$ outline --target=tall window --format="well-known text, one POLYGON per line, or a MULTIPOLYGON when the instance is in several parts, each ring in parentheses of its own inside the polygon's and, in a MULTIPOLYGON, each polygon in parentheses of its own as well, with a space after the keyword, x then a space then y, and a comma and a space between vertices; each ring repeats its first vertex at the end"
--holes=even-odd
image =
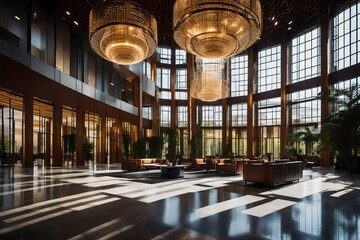
POLYGON ((170 106, 160 106, 160 127, 170 127, 171 125, 171 111, 170 106))
POLYGON ((160 90, 160 98, 165 99, 171 99, 170 84, 170 69, 168 68, 157 68, 157 85, 159 86, 160 90))
POLYGON ((294 38, 291 43, 292 44, 291 51, 291 83, 295 83, 301 81, 319 76, 320 76, 320 63, 321 59, 320 54, 320 27, 316 27, 294 38))
POLYGON ((241 55, 243 56, 239 56, 231 58, 231 67, 230 65, 231 71, 231 95, 232 97, 241 96, 246 96, 248 93, 248 56, 246 55, 241 55))
POLYGON ((187 127, 188 125, 188 107, 186 106, 178 106, 177 109, 177 125, 179 128, 182 127, 187 127))
POLYGON ((187 98, 187 69, 176 69, 176 75, 175 94, 175 99, 182 100, 186 100, 187 98))
POLYGON ((202 126, 205 127, 209 127, 222 126, 222 107, 220 106, 203 106, 202 109, 202 126))
POLYGON ((222 130, 220 129, 203 129, 203 134, 202 132, 203 138, 203 142, 202 140, 203 146, 203 155, 206 156, 218 156, 221 154, 222 134, 222 130))
POLYGON ((157 51, 160 55, 160 63, 169 64, 171 64, 171 48, 159 47, 158 46, 157 51))
POLYGON ((245 156, 247 152, 247 104, 235 104, 231 106, 231 111, 232 141, 232 154, 236 156, 245 156))
POLYGON ((320 91, 320 86, 315 88, 309 89, 297 92, 291 94, 291 114, 290 116, 292 125, 307 124, 312 123, 316 123, 320 122, 321 112, 320 113, 321 105, 320 100, 316 99, 317 96, 320 91))
POLYGON ((333 27, 334 25, 333 34, 333 43, 334 49, 333 54, 334 64, 333 69, 334 71, 342 69, 358 63, 360 62, 360 3, 356 0, 355 3, 339 12, 333 19, 333 27))
POLYGON ((175 60, 176 65, 186 64, 186 51, 181 49, 176 49, 175 52, 176 58, 176 62, 175 60))
POLYGON ((260 129, 259 127, 260 153, 262 154, 271 153, 274 160, 275 159, 279 158, 280 148, 280 135, 281 113, 280 98, 275 98, 259 101, 259 110, 258 108, 259 116, 258 122, 260 129))
MULTIPOLYGON (((360 85, 360 77, 357 77, 352 79, 340 82, 337 83, 333 85, 333 88, 336 89, 348 89, 352 86, 357 85, 355 84, 360 85)), ((345 106, 339 105, 333 105, 332 108, 333 111, 339 110, 345 106)))
POLYGON ((143 61, 143 73, 147 78, 151 79, 151 64, 148 62, 147 61, 143 61))
POLYGON ((258 92, 263 92, 275 89, 279 89, 281 85, 281 50, 280 46, 273 47, 261 50, 258 54, 258 92))

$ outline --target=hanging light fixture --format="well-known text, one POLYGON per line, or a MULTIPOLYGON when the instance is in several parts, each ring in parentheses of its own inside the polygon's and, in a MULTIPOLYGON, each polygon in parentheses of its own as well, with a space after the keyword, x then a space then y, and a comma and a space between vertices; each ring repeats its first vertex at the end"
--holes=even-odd
POLYGON ((193 54, 206 58, 224 58, 236 55, 252 45, 257 40, 261 33, 262 27, 262 14, 260 0, 176 0, 174 7, 173 19, 174 39, 180 47, 193 54))
POLYGON ((99 5, 90 12, 89 27, 89 38, 91 47, 98 55, 107 60, 122 65, 131 65, 142 61, 152 55, 156 49, 158 40, 157 37, 157 24, 155 18, 147 11, 143 9, 135 2, 124 0, 112 0, 108 1, 99 1, 99 5))
POLYGON ((190 83, 190 93, 192 97, 205 101, 209 102, 228 97, 229 91, 228 75, 229 71, 227 61, 227 59, 203 59, 199 57, 195 57, 196 65, 194 71, 194 79, 190 83))

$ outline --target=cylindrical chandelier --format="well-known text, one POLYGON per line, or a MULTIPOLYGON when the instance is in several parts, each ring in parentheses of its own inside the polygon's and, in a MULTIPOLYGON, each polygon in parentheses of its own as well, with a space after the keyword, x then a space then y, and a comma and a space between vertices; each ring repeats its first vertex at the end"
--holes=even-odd
POLYGON ((228 97, 229 93, 229 81, 228 83, 229 67, 226 59, 203 59, 199 57, 196 57, 196 65, 194 69, 194 79, 190 83, 190 93, 192 97, 205 101, 209 102, 228 97))
POLYGON ((134 2, 125 0, 112 0, 108 1, 99 1, 100 3, 97 7, 90 12, 89 27, 89 38, 92 49, 99 55, 105 59, 112 62, 123 65, 128 65, 135 64, 142 61, 152 55, 156 49, 158 40, 157 37, 157 24, 155 18, 147 11, 134 2))
POLYGON ((236 55, 252 45, 259 38, 262 28, 262 14, 260 0, 176 0, 174 7, 173 19, 174 39, 180 47, 193 54, 206 58, 224 58, 236 55))

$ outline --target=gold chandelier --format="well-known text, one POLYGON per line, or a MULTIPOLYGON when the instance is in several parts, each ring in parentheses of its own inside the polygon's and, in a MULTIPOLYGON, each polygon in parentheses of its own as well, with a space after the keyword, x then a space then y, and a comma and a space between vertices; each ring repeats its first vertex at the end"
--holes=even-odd
POLYGON ((91 48, 99 55, 106 60, 123 65, 128 65, 140 62, 152 55, 156 49, 158 40, 157 37, 157 24, 155 18, 147 11, 134 2, 125 0, 114 0, 110 1, 101 1, 100 5, 98 6, 90 12, 89 27, 89 37, 91 48))
POLYGON ((174 7, 173 19, 174 39, 180 47, 193 54, 206 58, 225 58, 238 54, 255 43, 261 33, 262 27, 262 14, 260 0, 176 0, 174 7))
POLYGON ((190 83, 190 93, 192 97, 205 101, 209 102, 228 97, 229 91, 228 75, 229 71, 227 61, 227 59, 203 59, 199 57, 196 57, 196 64, 194 72, 194 79, 190 83))

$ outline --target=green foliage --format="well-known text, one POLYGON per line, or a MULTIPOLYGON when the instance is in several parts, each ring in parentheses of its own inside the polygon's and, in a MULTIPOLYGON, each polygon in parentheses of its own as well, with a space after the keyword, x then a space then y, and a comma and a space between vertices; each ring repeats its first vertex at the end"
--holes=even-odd
POLYGON ((319 97, 324 101, 332 103, 338 110, 332 112, 324 118, 321 127, 320 137, 321 141, 319 148, 322 151, 326 150, 333 154, 341 155, 343 159, 347 161, 347 165, 351 168, 356 166, 356 159, 359 154, 360 142, 360 85, 353 85, 346 89, 337 89, 319 94, 319 97))
POLYGON ((196 132, 192 139, 189 141, 190 151, 190 157, 192 158, 196 158, 198 155, 199 146, 201 146, 202 132, 201 126, 197 126, 196 128, 196 132))
POLYGON ((149 157, 152 158, 161 158, 162 150, 162 138, 158 136, 153 136, 148 139, 149 147, 149 157))
POLYGON ((144 139, 140 139, 132 144, 132 155, 133 159, 146 158, 146 141, 144 139))
POLYGON ((172 128, 167 128, 163 130, 167 138, 168 146, 167 159, 174 164, 176 164, 176 130, 172 128))
POLYGON ((125 160, 128 160, 130 155, 130 144, 131 140, 130 135, 128 135, 124 134, 123 137, 123 146, 124 156, 125 160))
POLYGON ((94 144, 92 143, 88 143, 87 141, 83 144, 82 148, 83 146, 83 153, 86 161, 89 162, 87 161, 93 160, 94 154, 94 144))
POLYGON ((302 153, 302 149, 300 147, 300 143, 303 142, 305 143, 305 155, 309 155, 313 154, 313 148, 314 144, 318 142, 319 138, 319 134, 315 133, 312 132, 309 127, 305 127, 305 131, 301 131, 293 132, 288 134, 288 143, 286 148, 288 153, 289 153, 295 156, 302 153))
POLYGON ((63 137, 63 144, 64 148, 63 150, 65 154, 70 153, 74 153, 76 150, 76 135, 75 133, 72 133, 68 134, 64 134, 63 137))

